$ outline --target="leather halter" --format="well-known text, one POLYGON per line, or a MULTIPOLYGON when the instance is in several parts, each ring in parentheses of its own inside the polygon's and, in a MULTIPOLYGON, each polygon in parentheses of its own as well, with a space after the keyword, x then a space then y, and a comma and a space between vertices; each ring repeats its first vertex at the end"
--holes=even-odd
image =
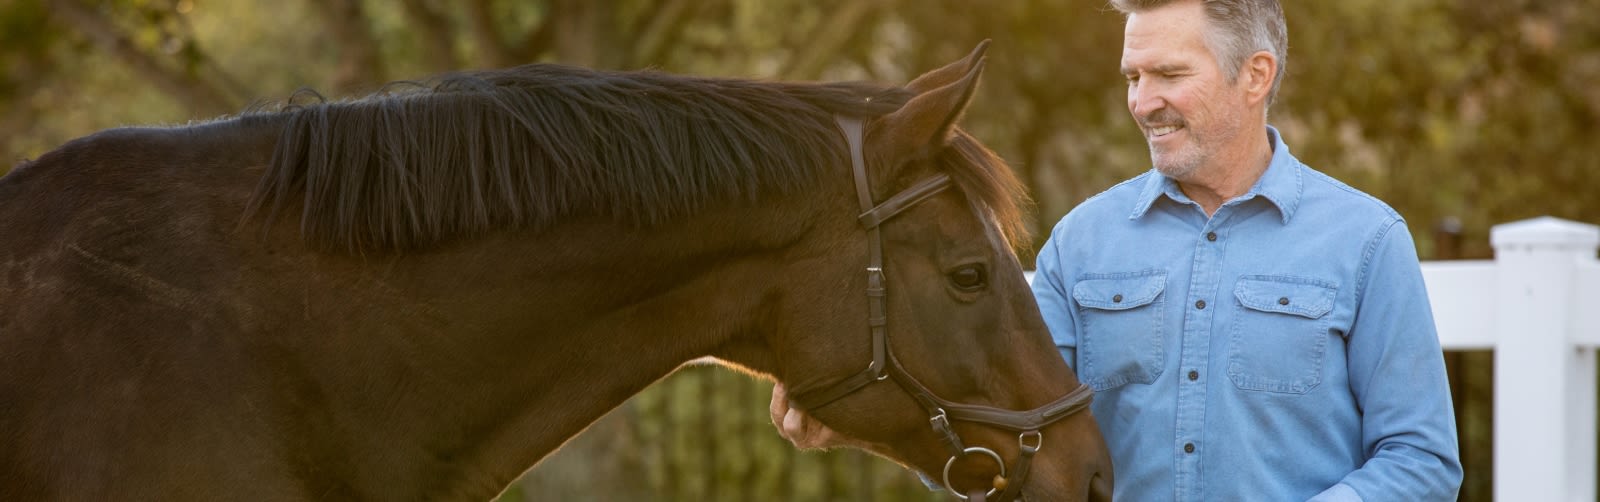
POLYGON ((869 305, 869 327, 872 339, 872 360, 865 370, 826 385, 796 393, 794 400, 800 408, 814 411, 877 381, 891 378, 929 413, 931 425, 951 454, 944 471, 945 487, 958 497, 980 501, 1000 491, 1000 501, 1018 495, 1026 479, 1031 460, 1044 441, 1039 429, 1087 408, 1092 398, 1092 390, 1084 384, 1056 400, 1032 410, 1016 411, 984 406, 953 403, 937 396, 906 371, 888 347, 886 287, 883 269, 881 223, 950 187, 951 181, 947 174, 937 174, 891 197, 881 204, 874 205, 863 153, 863 126, 860 119, 836 116, 836 120, 849 146, 856 191, 862 212, 858 218, 868 234, 867 294, 869 305), (951 420, 978 423, 1017 432, 1020 451, 1011 478, 1007 480, 1005 464, 994 450, 981 447, 966 447, 950 425, 951 420), (994 489, 986 491, 978 487, 965 496, 949 484, 949 469, 957 459, 975 453, 983 454, 998 462, 1001 474, 996 476, 994 489))

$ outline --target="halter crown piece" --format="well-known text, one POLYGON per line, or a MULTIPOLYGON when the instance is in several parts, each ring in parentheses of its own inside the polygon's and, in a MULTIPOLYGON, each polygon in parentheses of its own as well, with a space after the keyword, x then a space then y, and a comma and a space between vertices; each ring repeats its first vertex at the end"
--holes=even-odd
POLYGON ((938 397, 905 371, 888 347, 886 291, 883 264, 881 225, 899 213, 949 188, 951 181, 947 174, 937 174, 898 193, 881 204, 874 205, 863 153, 863 125, 859 118, 836 116, 836 121, 849 147, 856 191, 862 212, 858 218, 868 235, 867 291, 869 328, 872 339, 872 361, 864 370, 826 385, 796 393, 794 400, 802 409, 816 410, 877 381, 891 379, 917 401, 929 413, 931 426, 951 455, 944 468, 943 479, 946 489, 960 499, 981 502, 999 493, 999 500, 1012 499, 1019 495, 1028 475, 1032 458, 1043 445, 1042 428, 1087 408, 1092 398, 1092 390, 1083 384, 1055 401, 1031 410, 1016 411, 978 405, 956 404, 938 397), (1008 479, 1006 465, 998 453, 986 447, 966 447, 949 423, 953 420, 982 424, 1017 432, 1020 454, 1008 479), (991 489, 973 488, 965 495, 950 484, 949 473, 956 460, 971 454, 980 454, 992 459, 1000 469, 991 489))

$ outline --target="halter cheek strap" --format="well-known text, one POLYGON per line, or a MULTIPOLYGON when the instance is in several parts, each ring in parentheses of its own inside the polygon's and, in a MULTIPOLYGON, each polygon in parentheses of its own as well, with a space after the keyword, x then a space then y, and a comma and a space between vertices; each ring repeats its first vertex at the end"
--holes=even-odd
POLYGON ((908 373, 889 350, 887 336, 886 283, 883 268, 881 225, 905 210, 949 188, 951 181, 947 174, 937 174, 891 197, 881 204, 874 205, 863 153, 863 126, 859 118, 835 117, 849 147, 856 191, 862 212, 857 218, 867 232, 868 253, 867 276, 868 321, 872 342, 872 361, 860 372, 817 388, 797 392, 793 399, 801 409, 817 410, 874 382, 891 378, 929 413, 931 426, 951 455, 943 471, 946 489, 959 498, 982 501, 998 492, 1000 501, 1017 496, 1029 473, 1032 458, 1043 444, 1041 428, 1085 409, 1092 399, 1092 390, 1083 384, 1055 401, 1031 410, 1016 411, 984 406, 952 403, 937 396, 908 373), (999 454, 988 448, 966 447, 950 424, 951 420, 971 422, 1018 432, 1019 453, 1011 478, 1006 478, 1006 465, 999 454), (977 488, 964 495, 952 486, 949 479, 950 469, 957 460, 970 454, 981 454, 995 460, 1000 470, 991 489, 977 488))

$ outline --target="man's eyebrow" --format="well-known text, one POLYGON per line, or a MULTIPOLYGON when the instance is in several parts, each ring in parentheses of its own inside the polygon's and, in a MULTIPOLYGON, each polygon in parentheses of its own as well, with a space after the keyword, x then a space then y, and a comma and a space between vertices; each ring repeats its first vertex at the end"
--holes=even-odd
MULTIPOLYGON (((1181 73, 1189 70, 1190 66, 1186 64, 1176 63, 1165 63, 1158 64, 1145 70, 1154 73, 1181 73)), ((1134 69, 1126 66, 1120 68, 1123 75, 1128 75, 1134 73, 1134 69)))

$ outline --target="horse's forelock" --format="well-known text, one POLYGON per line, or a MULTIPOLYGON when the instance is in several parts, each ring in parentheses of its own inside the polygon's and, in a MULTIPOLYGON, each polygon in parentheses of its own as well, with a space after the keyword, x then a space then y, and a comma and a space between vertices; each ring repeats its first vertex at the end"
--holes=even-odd
POLYGON ((957 129, 948 146, 940 155, 941 166, 951 177, 967 196, 992 213, 1009 245, 1020 255, 1031 249, 1032 236, 1024 218, 1033 203, 1025 185, 1001 158, 964 131, 957 129))

